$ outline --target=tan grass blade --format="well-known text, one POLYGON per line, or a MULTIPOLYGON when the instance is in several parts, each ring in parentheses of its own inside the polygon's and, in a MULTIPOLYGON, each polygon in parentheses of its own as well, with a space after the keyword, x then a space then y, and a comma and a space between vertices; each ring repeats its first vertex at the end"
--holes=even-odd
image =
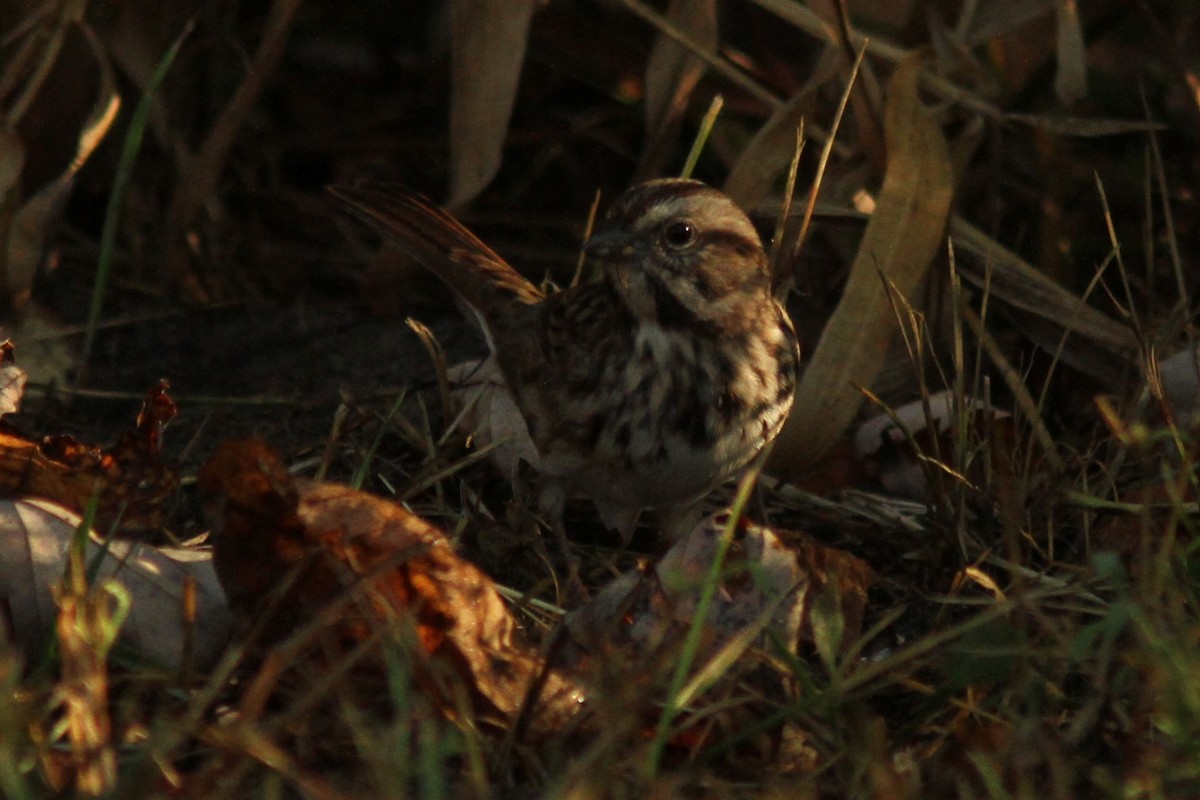
POLYGON ((882 367, 897 325, 888 291, 910 295, 921 282, 942 241, 953 192, 953 179, 947 144, 935 120, 918 102, 918 88, 921 60, 916 56, 901 63, 889 85, 885 124, 889 162, 877 207, 867 226, 842 297, 821 338, 802 379, 792 413, 779 438, 768 466, 773 474, 787 478, 816 463, 852 422, 862 398, 857 386, 869 386, 882 367))
MULTIPOLYGON (((1062 359, 1069 365, 1106 383, 1119 378, 1120 367, 1133 359, 1137 350, 1136 338, 1128 327, 1086 304, 1086 300, 1064 288, 967 221, 954 216, 950 222, 950 234, 958 251, 970 253, 975 258, 958 260, 957 267, 963 277, 978 288, 986 286, 991 297, 1034 315, 1061 330, 1074 334, 1068 347, 1062 349, 1062 359)), ((1052 352, 1056 345, 1050 341, 1037 341, 1052 352)), ((1036 335, 1036 331, 1026 330, 1026 335, 1036 335)))

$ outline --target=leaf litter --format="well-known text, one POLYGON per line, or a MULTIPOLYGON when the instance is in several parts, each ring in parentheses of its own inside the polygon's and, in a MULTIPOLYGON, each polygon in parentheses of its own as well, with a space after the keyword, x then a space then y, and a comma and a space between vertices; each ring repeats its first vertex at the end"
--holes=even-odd
MULTIPOLYGON (((734 557, 715 589, 694 671, 677 697, 662 697, 697 597, 688 579, 712 561, 718 516, 665 553, 646 526, 622 553, 582 513, 571 519, 595 599, 564 617, 552 586, 563 565, 543 549, 525 495, 529 449, 496 381, 468 366, 463 413, 407 400, 392 414, 347 393, 328 441, 286 447, 286 460, 252 444, 208 463, 203 495, 257 522, 210 531, 219 554, 227 531, 238 541, 222 588, 241 593, 231 608, 209 591, 215 572, 204 545, 168 546, 173 519, 195 517, 194 455, 182 479, 161 452, 167 387, 152 390, 140 425, 113 448, 13 434, 3 442, 15 543, 53 555, 27 596, 43 634, 52 619, 62 661, 27 659, 29 691, 4 696, 0 712, 30 735, 16 743, 23 768, 0 775, 9 784, 148 794, 158 781, 200 797, 254 789, 334 797, 364 786, 432 795, 555 794, 638 796, 670 790, 763 796, 774 790, 821 796, 1081 796, 1119 785, 1135 796, 1189 796, 1197 781, 1190 748, 1200 711, 1184 689, 1197 662, 1189 573, 1195 510, 1195 368, 1185 256, 1194 237, 1184 130, 1192 68, 1163 20, 1189 27, 1169 9, 1096 7, 1066 2, 966 3, 933 22, 920 1, 880 8, 758 1, 733 18, 720 3, 717 32, 687 31, 636 2, 608 9, 591 37, 561 35, 579 10, 556 4, 514 7, 511 37, 459 22, 449 27, 452 52, 477 55, 490 82, 451 72, 449 99, 458 113, 443 174, 414 131, 443 113, 407 99, 442 84, 414 79, 389 96, 407 126, 384 135, 323 132, 308 142, 348 140, 476 202, 468 222, 510 236, 514 207, 532 208, 517 239, 578 236, 557 211, 588 206, 597 185, 612 193, 646 157, 613 120, 630 117, 630 97, 673 97, 686 134, 719 88, 728 102, 696 167, 770 215, 800 126, 821 143, 846 52, 866 47, 865 74, 892 78, 882 98, 866 85, 834 146, 812 233, 797 260, 791 307, 808 343, 803 447, 781 441, 776 456, 800 486, 770 485, 735 532, 734 557), (1127 73, 1135 39, 1177 83, 1151 81, 1150 114, 1107 102, 1104 93, 1127 73), (1171 170, 1126 194, 1130 148, 1161 135, 1171 170), (397 486, 409 505, 291 476, 314 463, 314 450, 335 475, 357 474, 378 493, 397 486), (660 772, 638 772, 663 705, 678 707, 660 772), (644 55, 669 40, 687 69, 679 84, 661 86, 644 55), (939 302, 948 234, 964 281, 952 303, 939 302), (164 610, 151 631, 110 649, 146 605, 164 610), (59 686, 54 702, 79 689, 61 728, 36 705, 59 686), (230 650, 200 642, 226 623, 238 632, 230 650), (121 579, 155 573, 166 600, 121 579), (620 48, 616 31, 641 30, 641 54, 620 48), (1100 171, 1113 207, 1101 216, 1092 188, 1100 171), (1165 248, 1158 205, 1179 208, 1165 248), (138 710, 154 705, 170 718, 152 732, 138 710), (68 562, 83 539, 91 584, 68 562), (887 152, 871 144, 870 119, 882 119, 887 152), (1145 32, 1132 39, 1109 35, 1133 20, 1145 32), (159 663, 155 674, 131 660, 130 648, 159 663), (141 748, 156 766, 125 771, 141 748), (818 64, 807 72, 773 52, 818 64), (1143 265, 1128 244, 1145 238, 1143 265), (45 493, 72 513, 27 496, 45 493), (597 95, 615 105, 584 109, 597 95)), ((289 80, 289 47, 311 22, 280 2, 246 40, 252 77, 216 71, 199 151, 175 192, 169 278, 196 295, 240 280, 227 264, 254 263, 296 282, 313 243, 278 245, 252 197, 280 204, 287 227, 316 231, 329 210, 255 183, 291 180, 287 137, 233 135, 273 121, 272 112, 312 114, 321 79, 303 81, 308 106, 251 102, 289 80)), ((125 237, 134 255, 153 226, 137 209, 162 208, 152 192, 134 199, 125 237)), ((0 161, 7 185, 39 153, 20 137, 0 161)), ((376 100, 348 117, 359 130, 381 131, 376 100)), ((200 438, 231 441, 224 416, 200 438)), ((340 175, 362 168, 361 151, 332 167, 340 175)), ((811 147, 799 161, 800 183, 813 171, 811 147)), ((405 71, 417 60, 403 50, 388 56, 405 71)), ((362 73, 336 93, 353 97, 362 73)), ((365 345, 381 370, 391 360, 365 345)), ((14 372, 7 399, 22 394, 14 372)))

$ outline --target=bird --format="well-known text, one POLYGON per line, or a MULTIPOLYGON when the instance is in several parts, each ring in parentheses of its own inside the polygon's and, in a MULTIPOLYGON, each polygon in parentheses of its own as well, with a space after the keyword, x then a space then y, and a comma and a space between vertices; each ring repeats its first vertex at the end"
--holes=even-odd
POLYGON ((396 183, 362 183, 328 187, 333 197, 448 285, 466 314, 478 322, 494 362, 523 419, 536 454, 540 509, 560 527, 565 501, 580 494, 592 500, 603 523, 629 541, 641 510, 656 509, 661 529, 687 531, 698 516, 701 499, 745 468, 778 434, 793 404, 801 356, 792 320, 773 293, 769 260, 756 230, 746 214, 725 194, 695 179, 668 178, 639 183, 618 196, 582 247, 587 259, 599 268, 595 279, 558 291, 542 291, 435 202, 396 183))

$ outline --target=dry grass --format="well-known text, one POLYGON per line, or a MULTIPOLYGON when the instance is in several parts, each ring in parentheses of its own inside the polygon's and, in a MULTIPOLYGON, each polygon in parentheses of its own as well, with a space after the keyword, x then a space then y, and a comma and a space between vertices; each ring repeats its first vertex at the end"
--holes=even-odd
MULTIPOLYGON (((1200 570, 1197 551, 1197 428, 1169 398, 1178 373, 1160 374, 1168 355, 1195 346, 1200 65, 1189 50, 1200 16, 1188 3, 718 2, 720 27, 691 3, 549 3, 525 30, 486 36, 430 1, 354 16, 323 0, 203 9, 184 2, 76 5, 30 0, 0 31, 0 250, 5 307, 52 311, 76 326, 48 339, 87 342, 91 365, 74 373, 69 406, 46 384, 21 421, 44 432, 106 420, 103 391, 144 392, 125 375, 156 372, 177 334, 129 321, 180 312, 170 297, 253 316, 258 303, 356 306, 356 312, 449 318, 451 305, 334 214, 320 187, 370 173, 472 203, 463 219, 532 275, 566 281, 596 188, 609 197, 635 177, 678 171, 717 93, 725 99, 694 172, 726 187, 771 230, 780 206, 793 208, 775 242, 808 365, 802 404, 771 465, 796 485, 761 490, 748 512, 863 557, 878 573, 861 635, 850 641, 836 596, 814 597, 800 652, 766 647, 755 675, 680 705, 690 672, 677 649, 633 677, 621 660, 599 666, 593 699, 599 732, 536 745, 489 730, 466 709, 451 722, 412 684, 402 624, 383 631, 387 684, 365 699, 347 661, 321 673, 235 647, 211 670, 164 671, 110 644, 123 599, 75 577, 63 591, 57 646, 37 653, 0 645, 0 794, 6 797, 558 797, 1182 798, 1200 796, 1200 570), (955 404, 946 434, 902 442, 929 493, 919 502, 888 495, 837 449, 857 418, 946 390, 1013 413, 1007 421, 955 404), (193 25, 142 118, 131 113, 172 43, 193 25), (813 144, 799 155, 796 199, 781 199, 801 120, 813 144), (37 205, 39 186, 73 186, 65 212, 37 205), (103 74, 96 87, 74 91, 53 66, 103 74), (87 132, 102 137, 88 164, 65 166, 87 132), (486 92, 472 86, 461 48, 470 46, 473 69, 491 68, 486 92), (96 116, 113 86, 125 97, 119 116, 96 116), (33 282, 29 247, 56 267, 33 282), (137 135, 146 138, 132 165, 116 156, 137 135), (826 133, 844 96, 847 114, 828 148, 826 133), (845 78, 862 51, 862 68, 848 96, 845 78), (806 195, 826 149, 820 194, 806 195), (126 196, 108 202, 117 173, 126 196)), ((452 429, 424 349, 384 359, 368 340, 360 373, 312 360, 313 391, 249 371, 214 374, 280 331, 238 335, 224 360, 214 338, 179 367, 185 394, 201 395, 176 425, 186 472, 257 402, 270 407, 257 420, 301 470, 397 497, 456 537, 463 552, 506 587, 533 636, 550 641, 565 564, 542 544, 533 512, 452 429)), ((626 554, 583 506, 570 510, 576 558, 593 587, 660 546, 646 528, 626 554)), ((203 524, 186 493, 174 518, 180 532, 203 524)), ((298 633, 289 654, 316 646, 298 633)))

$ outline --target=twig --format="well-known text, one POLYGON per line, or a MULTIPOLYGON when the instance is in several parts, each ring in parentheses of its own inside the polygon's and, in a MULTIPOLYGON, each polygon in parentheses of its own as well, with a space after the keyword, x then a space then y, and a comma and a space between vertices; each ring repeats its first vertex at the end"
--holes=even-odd
POLYGON ((201 207, 213 193, 237 134, 265 87, 283 54, 289 32, 302 0, 274 0, 257 52, 248 67, 245 77, 214 124, 198 153, 186 161, 178 180, 168 210, 165 237, 165 273, 194 300, 209 300, 209 292, 190 265, 186 235, 201 207))

